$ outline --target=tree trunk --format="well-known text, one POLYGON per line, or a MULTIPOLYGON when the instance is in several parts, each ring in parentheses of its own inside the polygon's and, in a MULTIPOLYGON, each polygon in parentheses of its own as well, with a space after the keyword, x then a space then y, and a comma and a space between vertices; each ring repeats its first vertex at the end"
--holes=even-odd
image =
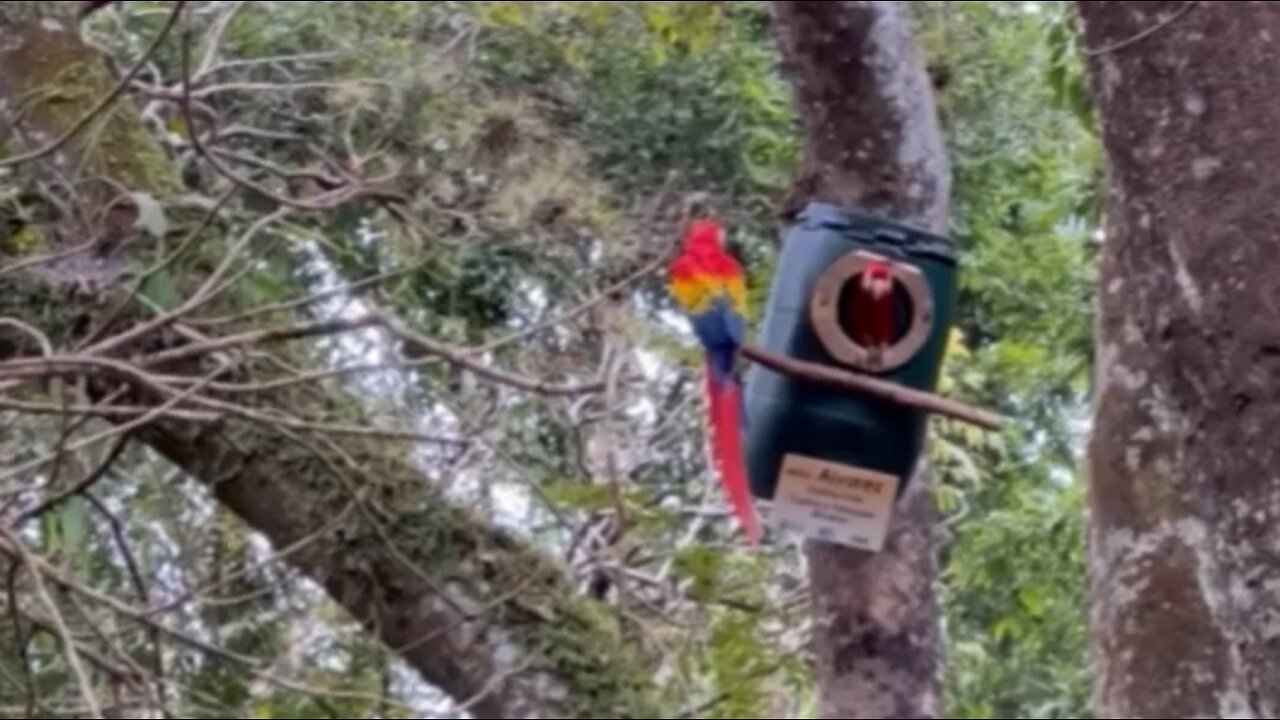
MULTIPOLYGON (((936 232, 945 232, 949 210, 949 170, 926 70, 915 42, 908 5, 898 2, 774 2, 777 41, 795 87, 797 109, 805 124, 807 140, 805 170, 793 193, 793 204, 819 200, 855 208, 936 232)), ((823 718, 931 718, 940 716, 938 610, 933 588, 936 571, 935 515, 922 468, 899 506, 884 552, 876 555, 815 542, 808 549, 817 617, 815 636, 823 718)))
POLYGON ((1082 29, 1109 159, 1110 195, 1100 281, 1095 422, 1090 450, 1090 561, 1096 716, 1120 718, 1271 718, 1280 713, 1280 451, 1273 436, 1280 417, 1280 281, 1277 198, 1280 194, 1280 142, 1273 131, 1280 103, 1271 69, 1280 65, 1280 5, 1270 3, 1080 2, 1082 29))

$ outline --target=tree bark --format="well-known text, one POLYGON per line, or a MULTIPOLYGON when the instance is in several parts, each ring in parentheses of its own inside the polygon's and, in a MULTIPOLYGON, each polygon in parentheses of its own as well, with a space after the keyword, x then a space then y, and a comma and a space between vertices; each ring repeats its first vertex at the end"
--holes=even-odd
POLYGON ((1082 33, 1109 160, 1110 192, 1099 292, 1095 423, 1089 453, 1090 495, 1089 536, 1096 716, 1124 718, 1270 718, 1280 713, 1280 452, 1273 435, 1280 417, 1280 274, 1277 270, 1280 143, 1274 131, 1280 100, 1270 68, 1280 66, 1280 5, 1270 3, 1080 2, 1082 33))
MULTIPOLYGON (((926 69, 913 38, 912 20, 905 2, 773 2, 776 34, 785 67, 794 83, 796 105, 806 131, 805 167, 790 202, 798 205, 815 199, 854 208, 936 232, 945 232, 949 210, 950 174, 926 69)), ((816 648, 823 718, 932 718, 940 716, 939 619, 933 584, 937 571, 934 509, 922 467, 902 500, 884 551, 876 555, 814 542, 808 549, 816 615, 816 648)))
MULTIPOLYGON (((218 500, 267 537, 294 567, 319 584, 358 621, 400 655, 427 680, 467 706, 476 718, 648 718, 665 716, 650 676, 607 613, 579 595, 557 564, 430 491, 402 444, 381 440, 342 440, 276 432, 232 417, 216 428, 163 419, 142 429, 137 438, 211 488, 218 500)), ((100 53, 83 42, 76 29, 73 3, 0 2, 0 156, 8 158, 26 149, 46 147, 80 119, 117 82, 100 53)), ((12 316, 47 331, 59 350, 72 345, 120 300, 129 265, 121 247, 102 246, 50 263, 41 263, 0 280, 0 316, 12 316)), ((172 166, 143 128, 137 108, 124 100, 112 109, 96 132, 87 132, 23 169, 29 171, 84 168, 128 190, 165 194, 180 186, 172 166)), ((302 416, 323 417, 327 407, 360 407, 360 398, 319 390, 285 395, 268 392, 254 398, 259 408, 286 407, 302 416)), ((66 224, 46 228, 30 256, 76 247, 86 236, 66 224)), ((25 349, 0 328, 0 358, 25 349)), ((137 258, 155 257, 154 248, 142 239, 127 248, 137 258)), ((0 268, 23 262, 0 246, 0 268)), ((116 325, 126 327, 150 316, 125 314, 116 325)), ((116 357, 127 358, 134 346, 126 346, 116 357)))

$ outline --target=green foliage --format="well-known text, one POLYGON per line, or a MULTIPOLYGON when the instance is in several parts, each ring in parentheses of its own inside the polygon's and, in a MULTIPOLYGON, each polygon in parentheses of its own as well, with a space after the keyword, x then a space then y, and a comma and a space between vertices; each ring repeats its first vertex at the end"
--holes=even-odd
POLYGON ((599 176, 624 193, 649 192, 673 180, 680 186, 729 195, 758 213, 764 206, 752 204, 753 194, 779 192, 788 180, 799 148, 786 85, 773 71, 774 51, 759 29, 764 11, 761 3, 578 3, 495 3, 485 19, 504 31, 484 60, 490 75, 526 85, 545 83, 539 90, 559 93, 561 102, 573 102, 568 129, 580 137, 599 176))
POLYGON ((726 690, 724 701, 700 716, 718 719, 759 717, 760 710, 767 701, 767 687, 762 687, 764 679, 777 671, 770 665, 771 655, 760 640, 757 630, 758 618, 749 614, 738 612, 715 613, 708 642, 708 663, 717 686, 726 690))
POLYGON ((1086 645, 1086 609, 1080 484, 1074 481, 1064 489, 1056 488, 1051 478, 1038 477, 1033 468, 1013 467, 999 473, 1017 478, 999 500, 1001 509, 966 521, 951 549, 945 583, 951 644, 948 693, 955 718, 1088 718, 1088 676, 1083 651, 1086 645))
POLYGON ((590 58, 587 85, 592 102, 585 109, 585 139, 602 174, 625 191, 658 186, 673 172, 690 186, 715 188, 740 196, 779 189, 786 183, 797 148, 786 91, 771 72, 772 50, 739 30, 739 17, 715 24, 715 41, 707 46, 696 34, 704 25, 671 19, 653 22, 654 10, 645 12, 652 28, 648 44, 601 43, 590 58))
POLYGON ((964 250, 958 343, 947 360, 945 389, 999 409, 1017 424, 995 443, 949 423, 940 423, 931 449, 939 471, 938 501, 947 518, 951 538, 945 549, 943 594, 947 633, 947 704, 949 717, 1071 718, 1088 716, 1085 570, 1079 462, 1081 418, 1087 413, 1092 365, 1093 229, 1097 221, 1099 147, 1084 100, 1079 62, 1063 36, 1068 3, 918 3, 931 65, 946 81, 939 98, 956 176, 953 233, 964 250))

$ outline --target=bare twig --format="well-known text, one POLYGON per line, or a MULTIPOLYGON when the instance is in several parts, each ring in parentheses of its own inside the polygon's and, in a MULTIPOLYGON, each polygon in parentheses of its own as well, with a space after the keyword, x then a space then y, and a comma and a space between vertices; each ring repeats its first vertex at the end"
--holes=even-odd
POLYGON ((476 610, 464 613, 458 621, 435 629, 403 645, 395 644, 391 645, 391 650, 400 655, 405 655, 448 634, 457 630, 466 623, 480 621, 491 615, 500 608, 517 599, 536 583, 547 578, 534 571, 524 578, 508 592, 476 610))
POLYGON ((334 424, 297 418, 287 413, 264 411, 203 397, 191 397, 192 401, 207 407, 222 410, 229 416, 237 417, 257 423, 269 429, 306 431, 320 435, 361 437, 450 446, 467 446, 467 439, 432 435, 411 431, 334 424))
POLYGON ((412 273, 429 262, 425 260, 414 265, 382 273, 293 300, 264 306, 233 315, 223 317, 204 319, 193 319, 189 322, 194 326, 201 327, 230 324, 258 317, 264 315, 293 310, 312 305, 339 296, 356 293, 398 277, 412 273))
POLYGON ((1131 37, 1101 48, 1085 48, 1083 52, 1088 56, 1099 56, 1114 53, 1138 44, 1171 26, 1185 17, 1200 4, 1200 0, 1188 0, 1183 7, 1166 19, 1156 23, 1131 37))
POLYGON ((416 354, 435 356, 451 364, 469 371, 487 380, 537 394, 552 396, 569 396, 599 393, 605 389, 605 383, 599 382, 580 384, 560 385, 516 374, 486 366, 468 357, 477 351, 453 348, 419 334, 398 319, 379 311, 385 327, 403 342, 416 354))
POLYGON ((311 180, 319 184, 338 184, 335 179, 318 171, 306 169, 285 167, 271 161, 250 154, 222 148, 214 147, 211 152, 216 153, 219 157, 263 170, 277 177, 288 180, 311 180))
MULTIPOLYGON (((89 648, 77 643, 80 654, 92 665, 110 677, 122 680, 134 679, 137 673, 129 669, 120 666, 89 648)), ((26 610, 22 610, 18 613, 36 628, 57 638, 58 634, 56 623, 52 620, 26 610)))
POLYGON ((46 607, 65 652, 66 658, 92 717, 105 719, 86 671, 82 663, 78 647, 58 606, 49 592, 44 580, 42 568, 38 566, 36 560, 21 540, 14 536, 9 528, 0 526, 0 536, 30 573, 38 598, 46 607))
POLYGON ((0 317, 0 327, 10 327, 14 328, 33 339, 40 348, 44 356, 47 357, 54 355, 54 349, 51 341, 45 334, 28 324, 15 318, 4 317, 0 317))
MULTIPOLYGON (((145 606, 150 606, 151 602, 150 592, 142 575, 141 569, 129 545, 123 524, 115 514, 91 492, 86 488, 84 496, 98 512, 107 520, 121 556, 125 563, 139 600, 145 606)), ((149 628, 153 649, 152 668, 155 674, 157 698, 159 706, 164 709, 166 717, 171 717, 172 713, 168 709, 167 675, 161 633, 154 628, 149 628)))
MULTIPOLYGON (((27 379, 41 379, 54 375, 98 374, 114 377, 162 395, 170 395, 174 392, 165 384, 174 382, 175 378, 149 374, 126 362, 110 358, 82 355, 56 355, 47 358, 14 360, 0 363, 0 377, 27 379)), ((116 394, 110 402, 120 396, 116 394)))
MULTIPOLYGON (((226 364, 219 366, 201 382, 180 393, 176 393, 165 403, 139 418, 81 441, 66 448, 63 452, 75 452, 118 436, 127 434, 155 421, 178 404, 191 399, 204 388, 205 384, 211 382, 225 371, 226 364)), ((0 474, 0 482, 9 481, 27 472, 37 469, 43 465, 62 456, 62 451, 51 456, 46 456, 4 472, 0 474)))
MULTIPOLYGON (((36 575, 41 575, 66 591, 74 593, 127 619, 153 629, 181 644, 205 655, 242 666, 264 681, 286 690, 318 698, 376 703, 381 699, 372 693, 325 690, 275 676, 262 669, 263 663, 256 659, 212 644, 151 618, 149 613, 86 585, 57 569, 44 560, 31 555, 6 528, 0 527, 0 553, 15 559, 27 558, 24 564, 36 575)), ((396 707, 398 711, 413 712, 409 707, 396 707)))
POLYGON ((86 334, 83 339, 78 341, 75 346, 77 352, 90 347, 110 328, 138 295, 149 279, 163 271, 180 258, 196 243, 201 234, 209 227, 230 201, 238 189, 233 187, 223 192, 213 205, 205 214, 198 226, 191 230, 175 250, 140 273, 128 294, 97 323, 97 329, 86 334))
MULTIPOLYGON (((616 520, 609 538, 611 546, 616 545, 627 531, 629 521, 627 512, 622 470, 619 465, 619 445, 623 440, 625 434, 619 427, 620 408, 625 404, 619 396, 619 381, 628 364, 622 343, 611 337, 605 341, 604 351, 605 355, 604 372, 606 383, 603 412, 599 420, 603 459, 604 472, 611 487, 616 514, 616 520)), ((619 595, 625 595, 624 589, 619 584, 619 595)))
POLYGON ((0 268, 0 278, 22 271, 28 268, 65 259, 85 252, 99 245, 99 239, 95 237, 85 242, 71 248, 22 260, 0 268))
POLYGON ((6 596, 11 612, 10 618, 12 622, 14 634, 14 645, 23 670, 27 696, 26 717, 33 717, 41 706, 39 693, 36 687, 35 674, 30 654, 31 634, 25 631, 22 620, 24 615, 19 604, 17 584, 22 565, 16 562, 11 562, 6 575, 6 596))
MULTIPOLYGON (((392 371, 404 371, 442 362, 439 358, 427 358, 416 361, 391 361, 379 363, 362 363, 343 366, 328 370, 295 373, 288 376, 256 382, 235 383, 225 382, 214 383, 209 388, 220 393, 232 395, 255 394, 280 391, 287 388, 305 385, 314 385, 323 381, 356 374, 392 371)), ((186 381, 175 381, 176 385, 186 381)))
POLYGON ((205 144, 195 126, 193 111, 194 97, 190 63, 191 41, 189 34, 184 34, 182 45, 182 60, 183 76, 179 103, 184 117, 188 139, 194 150, 210 164, 216 172, 235 184, 254 191, 285 208, 309 211, 328 210, 359 197, 376 193, 369 188, 391 178, 385 178, 358 185, 346 186, 320 196, 320 201, 306 201, 283 196, 226 166, 217 155, 205 144))
POLYGON ((485 700, 500 689, 508 680, 529 670, 532 666, 533 660, 529 659, 507 671, 495 675, 481 691, 472 697, 458 704, 456 711, 462 713, 468 713, 477 705, 485 700))
POLYGON ((206 355, 239 347, 333 335, 357 331, 380 325, 382 321, 379 316, 370 315, 365 317, 332 320, 252 331, 203 343, 186 346, 147 357, 142 364, 147 367, 206 355))
MULTIPOLYGON (((226 371, 230 363, 223 362, 213 376, 202 378, 184 391, 178 392, 171 386, 189 384, 190 380, 152 375, 130 364, 106 358, 79 356, 56 356, 52 358, 0 363, 0 376, 21 377, 43 377, 48 375, 95 371, 109 374, 170 398, 165 404, 124 425, 78 442, 67 450, 72 452, 108 440, 122 432, 150 423, 167 416, 179 404, 187 402, 231 416, 256 422, 268 428, 302 430, 323 434, 369 437, 444 445, 465 446, 469 442, 464 439, 429 435, 415 432, 331 424, 294 417, 286 413, 259 410, 202 396, 197 393, 213 386, 213 377, 226 371)), ((52 456, 39 459, 0 474, 0 482, 9 480, 57 458, 52 456)))
POLYGON ((79 482, 72 487, 28 511, 21 514, 14 522, 13 527, 19 528, 51 511, 71 499, 87 492, 107 474, 126 449, 131 438, 131 434, 125 433, 120 436, 105 458, 94 471, 90 472, 79 482))
MULTIPOLYGON (((330 90, 339 89, 348 84, 370 85, 388 87, 390 82, 369 78, 358 78, 340 81, 324 81, 254 82, 250 81, 221 83, 216 85, 206 85, 193 90, 190 95, 195 100, 206 100, 212 96, 224 93, 239 92, 277 92, 293 90, 330 90)), ((176 101, 182 99, 183 91, 160 87, 139 84, 139 88, 149 95, 159 99, 176 101)))
MULTIPOLYGON (((212 594, 275 563, 288 562, 291 557, 310 548, 338 527, 342 526, 363 499, 362 494, 349 502, 329 520, 308 535, 273 553, 266 559, 259 563, 219 578, 215 581, 185 593, 179 597, 147 612, 146 616, 151 617, 172 612, 179 609, 203 596, 212 594)), ((368 494, 371 490, 366 487, 363 494, 368 494)))
POLYGON ((280 55, 252 58, 243 58, 221 62, 207 71, 209 74, 237 69, 253 67, 263 65, 284 65, 296 63, 323 63, 340 59, 344 54, 339 51, 319 51, 310 53, 301 53, 293 55, 280 55))
POLYGON ((633 274, 593 295, 578 305, 555 317, 480 346, 473 352, 488 352, 515 343, 542 332, 559 327, 585 314, 607 300, 620 294, 627 289, 658 272, 670 258, 679 245, 672 243, 665 251, 657 255, 633 274))
POLYGON ((237 0, 228 7, 218 18, 207 39, 207 46, 205 54, 196 73, 196 77, 202 77, 214 69, 224 39, 232 23, 247 3, 247 0, 237 0))
POLYGON ((264 129, 246 125, 237 124, 224 128, 215 136, 222 140, 245 137, 271 141, 287 142, 294 141, 300 142, 305 139, 298 134, 272 130, 264 129))
POLYGON ((245 252, 254 238, 267 227, 287 215, 287 210, 280 210, 257 220, 238 240, 229 251, 221 264, 197 292, 177 309, 159 316, 132 329, 84 349, 82 352, 89 355, 102 355, 152 333, 162 328, 197 309, 211 298, 218 283, 224 278, 241 254, 245 252))
MULTIPOLYGON (((153 411, 154 407, 123 405, 98 405, 88 406, 82 405, 64 406, 42 403, 9 400, 0 398, 0 409, 10 410, 32 415, 80 416, 93 418, 118 419, 141 416, 153 411)), ((167 418, 189 422, 208 423, 217 422, 226 416, 221 413, 205 412, 190 410, 175 410, 166 412, 167 418)), ((215 383, 212 387, 218 389, 219 385, 215 383)))

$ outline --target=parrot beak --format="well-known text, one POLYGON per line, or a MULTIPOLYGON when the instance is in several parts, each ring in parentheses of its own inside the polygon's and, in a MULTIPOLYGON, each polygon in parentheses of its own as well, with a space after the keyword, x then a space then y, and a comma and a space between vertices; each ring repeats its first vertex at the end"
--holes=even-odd
POLYGON ((881 301, 891 294, 893 286, 893 280, 887 264, 878 262, 868 266, 862 277, 861 289, 877 301, 881 301))

